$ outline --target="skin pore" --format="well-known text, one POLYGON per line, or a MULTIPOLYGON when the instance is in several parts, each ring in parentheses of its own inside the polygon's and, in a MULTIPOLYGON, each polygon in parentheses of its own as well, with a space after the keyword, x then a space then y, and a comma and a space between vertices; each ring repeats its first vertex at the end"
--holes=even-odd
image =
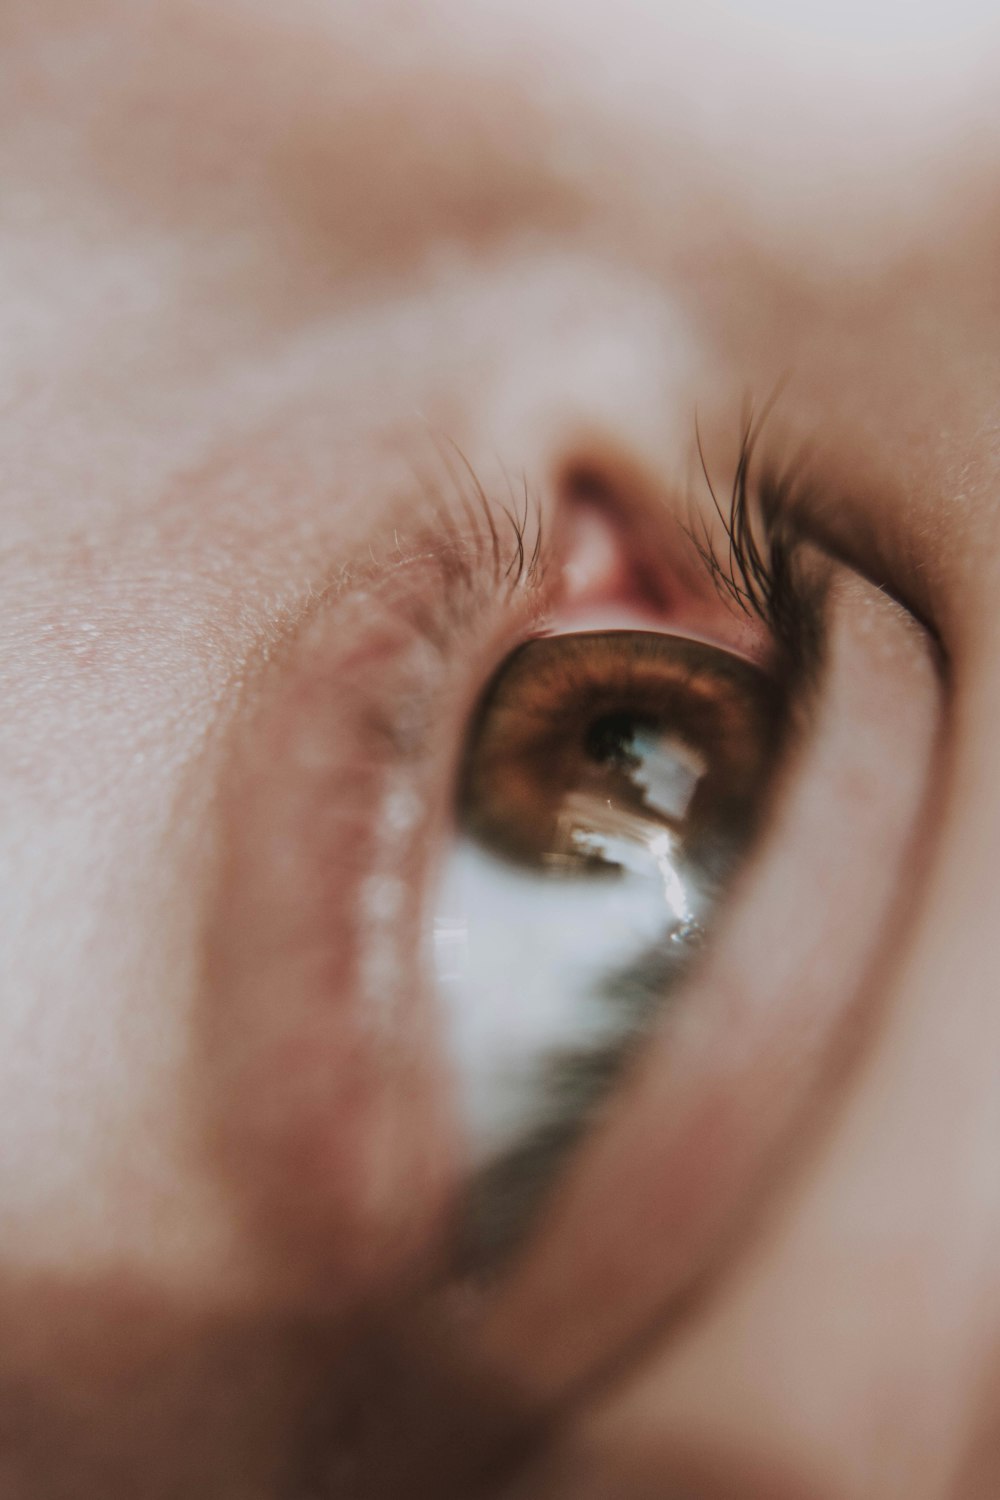
MULTIPOLYGON (((0 909, 0 1493, 11 1498, 449 1496, 984 1500, 1000 1486, 1000 1210, 996 896, 1000 708, 997 125, 986 20, 906 11, 808 23, 782 11, 551 3, 399 5, 233 0, 8 0, 0 17, 0 414, 4 477, 0 585, 4 897, 0 909), (491 670, 558 601, 568 481, 583 463, 668 551, 699 487, 695 419, 710 474, 728 492, 744 405, 781 391, 764 427, 770 455, 807 468, 809 545, 838 559, 829 605, 829 675, 808 748, 689 1009, 660 1037, 579 1159, 522 1259, 485 1291, 439 1284, 440 1233, 459 1158, 452 1093, 420 936, 466 720, 491 670), (498 586, 485 519, 466 537, 476 486, 497 526, 523 476, 545 541, 546 576, 498 586), (400 906, 362 904, 391 872, 400 906)), ((736 628, 710 589, 699 604, 714 631, 736 628)))

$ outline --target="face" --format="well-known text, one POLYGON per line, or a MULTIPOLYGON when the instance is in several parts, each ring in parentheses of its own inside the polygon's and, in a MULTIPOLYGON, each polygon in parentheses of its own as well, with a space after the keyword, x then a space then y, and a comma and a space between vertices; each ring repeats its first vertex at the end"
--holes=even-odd
POLYGON ((1000 831, 996 496, 1000 482, 994 34, 979 13, 846 11, 537 3, 420 6, 93 1, 9 6, 2 24, 2 568, 3 1006, 0 1015, 0 1405, 5 1493, 18 1497, 400 1497, 986 1500, 1000 1486, 1000 1089, 995 852, 1000 831))

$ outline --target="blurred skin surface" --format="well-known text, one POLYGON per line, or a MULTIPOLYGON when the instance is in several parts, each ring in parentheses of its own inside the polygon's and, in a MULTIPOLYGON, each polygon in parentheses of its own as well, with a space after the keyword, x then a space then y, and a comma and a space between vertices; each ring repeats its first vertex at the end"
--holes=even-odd
POLYGON ((0 1495, 22 1497, 502 1495, 607 1500, 984 1500, 1000 1491, 1000 1054, 998 895, 1000 359, 999 38, 977 11, 847 8, 811 21, 782 8, 586 3, 352 4, 326 0, 6 0, 0 11, 0 672, 0 869, 0 1495), (693 1023, 673 1050, 669 1119, 654 1059, 509 1282, 485 1299, 417 1296, 413 1277, 447 1193, 453 1148, 430 993, 344 1040, 357 987, 358 872, 393 866, 408 888, 392 985, 415 990, 423 887, 467 708, 535 605, 477 603, 463 671, 442 668, 420 813, 379 821, 387 792, 369 763, 373 723, 413 676, 393 622, 373 629, 391 547, 412 547, 416 594, 426 489, 441 472, 439 434, 468 458, 488 490, 524 473, 553 517, 565 465, 597 453, 612 486, 686 494, 695 415, 723 472, 747 393, 761 403, 784 381, 770 429, 783 452, 808 450, 825 498, 815 530, 859 574, 841 595, 840 700, 797 826, 804 847, 830 846, 830 868, 805 888, 776 832, 742 938, 739 913, 716 989, 729 993, 807 927, 815 944, 784 980, 720 1063, 693 1023), (651 1203, 682 1141, 717 1170, 685 1187, 669 1244, 626 1206, 651 1203), (885 790, 869 807, 843 776, 848 817, 824 820, 825 789, 857 750, 885 790), (709 1095, 720 1108, 696 1127, 676 1101, 709 1095), (399 1092, 416 1102, 413 1120, 378 1123, 399 1092), (407 1038, 385 1066, 380 1033, 407 1038))

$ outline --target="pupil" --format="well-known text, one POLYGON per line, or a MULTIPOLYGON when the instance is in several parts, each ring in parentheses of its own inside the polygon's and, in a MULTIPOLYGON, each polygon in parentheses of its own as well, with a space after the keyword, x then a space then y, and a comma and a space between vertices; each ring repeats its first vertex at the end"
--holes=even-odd
POLYGON ((602 716, 590 726, 585 737, 584 745, 587 755, 598 764, 628 771, 637 768, 642 758, 636 753, 635 744, 637 733, 646 726, 640 725, 634 716, 623 713, 602 716))

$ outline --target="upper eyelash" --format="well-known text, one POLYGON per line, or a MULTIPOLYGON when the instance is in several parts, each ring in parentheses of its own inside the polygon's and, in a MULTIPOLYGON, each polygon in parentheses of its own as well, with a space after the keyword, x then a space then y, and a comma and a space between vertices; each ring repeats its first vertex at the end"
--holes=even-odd
MULTIPOLYGON (((771 398, 757 419, 749 410, 741 430, 738 458, 728 499, 723 503, 712 483, 696 419, 695 436, 702 473, 726 542, 720 547, 704 515, 684 528, 721 597, 742 612, 757 618, 789 653, 798 655, 802 648, 804 602, 802 582, 796 564, 803 538, 797 519, 800 503, 797 475, 768 465, 756 476, 752 471, 758 440, 775 398, 771 398)), ((521 477, 517 493, 508 477, 509 504, 489 494, 470 460, 454 440, 438 434, 433 443, 452 492, 450 500, 441 494, 440 485, 424 484, 438 547, 460 572, 482 565, 484 552, 490 556, 494 587, 504 586, 512 592, 523 586, 531 588, 544 583, 546 552, 541 505, 532 494, 526 477, 521 477)))
MULTIPOLYGON (((683 529, 721 598, 730 606, 759 620, 781 650, 787 665, 800 669, 813 665, 820 654, 822 589, 803 576, 800 560, 804 536, 799 520, 802 504, 801 477, 790 469, 753 465, 760 436, 774 397, 756 418, 750 409, 743 420, 736 466, 728 497, 721 499, 711 479, 696 419, 695 435, 702 472, 724 540, 720 540, 703 511, 683 529)), ((424 503, 418 550, 438 559, 446 594, 465 601, 486 589, 487 594, 544 594, 549 553, 541 505, 523 476, 516 487, 508 476, 508 503, 489 492, 458 443, 442 433, 431 437, 441 472, 433 479, 416 471, 424 503)))
POLYGON ((702 473, 726 541, 720 550, 705 517, 689 524, 686 531, 723 601, 760 620, 791 659, 800 660, 818 646, 814 600, 805 588, 798 564, 804 537, 797 520, 801 502, 796 474, 766 465, 756 477, 752 471, 756 447, 769 407, 755 422, 751 411, 743 421, 737 465, 727 502, 721 501, 710 477, 697 421, 694 428, 702 473))

